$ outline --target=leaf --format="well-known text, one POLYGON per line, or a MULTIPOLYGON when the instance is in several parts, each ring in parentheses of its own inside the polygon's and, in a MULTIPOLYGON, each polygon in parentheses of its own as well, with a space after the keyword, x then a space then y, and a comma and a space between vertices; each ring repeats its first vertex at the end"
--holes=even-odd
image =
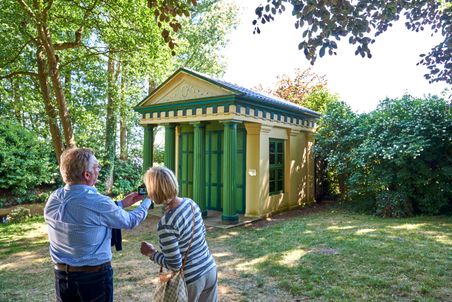
POLYGON ((319 52, 319 56, 322 57, 325 55, 325 51, 326 47, 324 46, 322 46, 319 52))

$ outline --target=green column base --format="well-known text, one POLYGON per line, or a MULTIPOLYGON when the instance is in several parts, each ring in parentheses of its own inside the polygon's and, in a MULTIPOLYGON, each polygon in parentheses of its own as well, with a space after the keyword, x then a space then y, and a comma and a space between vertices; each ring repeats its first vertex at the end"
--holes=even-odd
POLYGON ((206 218, 208 215, 208 211, 206 210, 201 210, 202 218, 206 218))
POLYGON ((234 224, 232 223, 237 223, 239 220, 239 216, 236 214, 232 215, 222 215, 221 218, 223 223, 234 224))

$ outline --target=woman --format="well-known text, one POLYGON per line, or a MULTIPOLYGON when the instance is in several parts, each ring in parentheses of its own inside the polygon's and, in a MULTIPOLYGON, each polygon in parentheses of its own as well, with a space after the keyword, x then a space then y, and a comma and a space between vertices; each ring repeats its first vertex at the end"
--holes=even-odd
POLYGON ((179 271, 183 264, 185 254, 188 249, 184 270, 184 275, 187 286, 189 301, 218 301, 217 287, 217 271, 215 262, 209 250, 205 237, 206 230, 202 218, 200 208, 192 199, 178 197, 178 182, 172 171, 165 167, 152 167, 144 174, 144 182, 149 196, 155 203, 164 205, 164 213, 157 226, 161 252, 157 251, 151 243, 141 242, 141 253, 149 258, 157 264, 173 271, 179 271))

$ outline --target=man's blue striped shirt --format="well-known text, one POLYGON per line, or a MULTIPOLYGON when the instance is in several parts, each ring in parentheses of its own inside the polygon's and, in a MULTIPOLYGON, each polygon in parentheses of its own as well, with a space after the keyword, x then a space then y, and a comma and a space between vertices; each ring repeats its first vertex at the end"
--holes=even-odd
POLYGON ((145 199, 137 208, 129 212, 123 210, 120 201, 118 207, 109 197, 98 193, 93 186, 81 185, 68 185, 53 192, 46 204, 44 212, 45 220, 48 226, 48 232, 50 244, 49 250, 53 262, 68 264, 72 266, 95 266, 112 260, 111 245, 111 228, 130 229, 135 227, 146 218, 148 209, 151 203, 149 199, 145 199))

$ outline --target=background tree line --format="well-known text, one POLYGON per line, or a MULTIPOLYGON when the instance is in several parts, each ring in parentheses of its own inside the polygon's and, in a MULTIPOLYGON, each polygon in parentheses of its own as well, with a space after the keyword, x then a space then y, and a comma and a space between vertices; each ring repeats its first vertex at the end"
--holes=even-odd
POLYGON ((0 189, 6 203, 11 193, 16 195, 15 200, 46 199, 30 194, 33 188, 42 184, 51 184, 59 181, 57 162, 62 151, 75 145, 93 148, 103 167, 98 188, 108 194, 118 194, 135 189, 140 178, 141 138, 141 129, 138 125, 138 117, 131 109, 164 79, 178 67, 184 66, 212 75, 220 76, 225 68, 219 51, 227 44, 228 34, 237 24, 237 7, 224 0, 182 1, 167 0, 157 1, 125 1, 121 0, 105 1, 77 1, 6 0, 0 3, 0 110, 2 114, 0 148, 0 189))

